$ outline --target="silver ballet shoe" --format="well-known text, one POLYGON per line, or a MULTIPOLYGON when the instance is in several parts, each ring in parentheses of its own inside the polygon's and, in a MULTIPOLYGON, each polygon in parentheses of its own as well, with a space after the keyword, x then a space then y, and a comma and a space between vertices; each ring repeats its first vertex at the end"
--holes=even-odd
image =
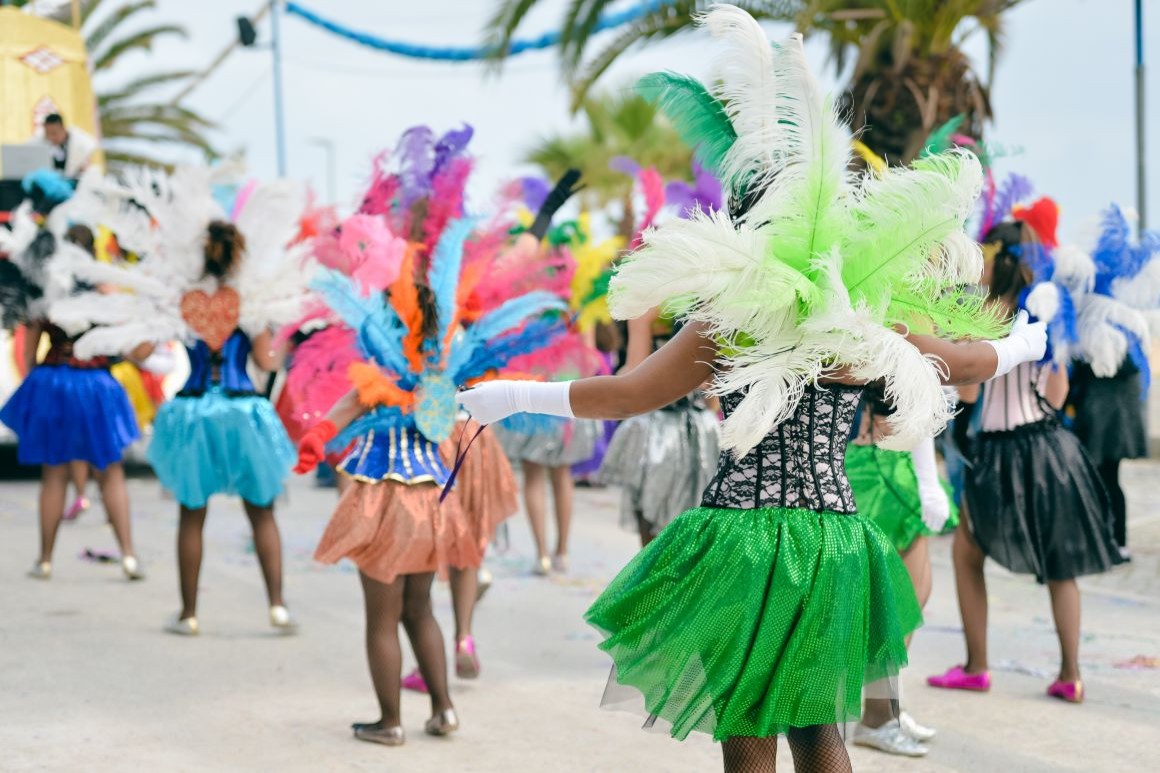
POLYGON ((459 729, 459 722, 456 711, 452 708, 437 713, 428 720, 425 724, 425 731, 428 735, 437 736, 446 736, 459 729))
POLYGON ((195 616, 181 619, 180 615, 175 615, 165 624, 165 630, 170 633, 182 636, 199 636, 200 630, 198 620, 195 616))
POLYGON ((122 558, 121 564, 124 575, 130 581, 136 581, 144 579, 145 575, 140 567, 138 559, 134 556, 126 556, 122 558))
POLYGON ((933 739, 937 734, 937 730, 923 725, 919 723, 906 711, 901 711, 899 718, 899 723, 901 728, 904 733, 913 739, 920 742, 927 742, 933 739))
POLYGON ((41 580, 47 580, 51 579, 52 573, 52 562, 44 561, 36 564, 27 574, 29 578, 41 580))
POLYGON ((269 612, 270 625, 282 633, 288 635, 296 633, 298 628, 298 623, 285 605, 275 605, 270 607, 269 612))
POLYGON ((387 727, 382 727, 381 723, 353 723, 352 728, 355 738, 364 741, 389 746, 402 746, 405 741, 405 732, 401 726, 387 727))

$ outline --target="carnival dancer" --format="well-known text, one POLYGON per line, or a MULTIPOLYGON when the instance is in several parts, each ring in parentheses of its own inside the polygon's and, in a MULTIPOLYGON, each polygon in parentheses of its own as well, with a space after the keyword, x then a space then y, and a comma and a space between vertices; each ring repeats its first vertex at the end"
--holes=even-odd
MULTIPOLYGON (((869 388, 864 397, 858 424, 858 435, 847 445, 845 471, 859 512, 878 526, 899 554, 908 572, 920 609, 924 609, 933 589, 928 538, 954 529, 958 522, 957 511, 939 477, 933 438, 923 439, 912 451, 892 450, 879 447, 879 442, 889 436, 888 418, 894 409, 881 393, 869 388)), ((853 738, 856 744, 903 756, 924 756, 930 750, 923 744, 935 737, 937 731, 919 723, 902 707, 881 699, 866 698, 860 723, 855 728, 853 738)))
POLYGON ((439 444, 451 437, 456 421, 455 390, 505 367, 513 356, 532 350, 552 335, 554 324, 540 318, 545 312, 562 310, 562 304, 546 292, 515 297, 463 328, 470 311, 463 305, 481 276, 464 254, 481 249, 488 239, 472 240, 475 219, 462 215, 462 207, 429 194, 467 176, 455 157, 471 134, 453 133, 437 141, 426 126, 405 132, 395 155, 396 174, 377 174, 367 200, 378 200, 377 211, 394 213, 393 224, 379 216, 372 226, 379 232, 372 246, 381 259, 349 274, 324 268, 314 285, 332 311, 355 333, 361 361, 348 367, 354 388, 305 434, 299 448, 299 473, 311 470, 327 452, 353 444, 338 470, 352 479, 321 539, 315 557, 329 564, 347 557, 358 566, 366 605, 368 661, 381 713, 379 721, 352 726, 357 739, 393 746, 405 740, 400 711, 401 652, 398 625, 406 629, 431 699, 432 715, 425 725, 427 734, 442 736, 458 730, 459 720, 448 693, 443 637, 431 608, 430 592, 435 573, 452 567, 472 571, 479 566, 482 548, 452 489, 452 473, 440 455, 439 444))
MULTIPOLYGON (((53 574, 52 559, 58 528, 66 512, 66 495, 73 466, 96 469, 101 497, 121 553, 121 567, 127 579, 138 580, 144 577, 132 543, 129 500, 122 461, 125 450, 139 435, 126 393, 109 374, 110 357, 80 356, 73 347, 77 339, 55 323, 51 304, 77 291, 77 276, 93 259, 81 246, 38 227, 26 202, 14 214, 12 231, 0 230, 0 253, 7 253, 10 259, 0 262, 0 290, 3 294, 3 321, 6 329, 25 324, 23 359, 27 376, 0 411, 0 419, 19 437, 18 458, 21 464, 41 466, 40 515, 40 556, 28 576, 47 581, 53 574), (49 335, 50 347, 42 363, 35 362, 42 334, 49 335)), ((148 347, 121 347, 112 354, 147 357, 148 347)))
POLYGON ((273 506, 294 461, 294 449, 268 400, 257 392, 246 370, 249 359, 267 372, 279 367, 280 354, 272 348, 273 331, 300 316, 309 295, 297 265, 308 244, 288 249, 305 202, 304 189, 295 182, 281 181, 256 187, 238 213, 236 224, 227 221, 211 194, 211 170, 185 166, 172 175, 136 169, 125 175, 125 183, 85 179, 106 203, 103 214, 123 245, 142 257, 138 263, 121 265, 92 264, 92 278, 126 290, 109 311, 81 296, 66 308, 71 318, 101 317, 106 325, 80 338, 77 351, 100 353, 123 342, 180 340, 186 344, 191 371, 184 388, 158 411, 147 456, 161 482, 178 499, 180 516, 177 546, 182 608, 165 626, 172 633, 191 636, 200 633, 197 605, 203 531, 209 499, 216 494, 239 495, 253 531, 254 543, 267 593, 270 626, 285 634, 297 629, 283 598, 281 541, 273 506))
MULTIPOLYGON (((542 288, 555 292, 570 305, 569 333, 557 339, 555 345, 513 361, 512 368, 541 378, 556 380, 601 372, 605 362, 595 345, 595 326, 607 312, 604 300, 611 264, 623 246, 623 239, 594 240, 586 214, 548 229, 554 214, 578 188, 579 172, 566 174, 545 200, 530 231, 538 239, 546 239, 549 249, 540 274, 542 288)), ((593 458, 603 431, 602 423, 587 420, 506 422, 495 430, 508 458, 522 469, 524 502, 537 554, 531 571, 539 577, 568 570, 568 551, 574 496, 573 466, 593 458), (557 538, 549 553, 547 526, 547 487, 551 486, 557 538)))
MULTIPOLYGON (((991 689, 987 644, 987 600, 983 561, 987 556, 1015 573, 1031 574, 1049 590, 1062 659, 1057 678, 1046 688, 1049 696, 1079 704, 1085 698, 1078 662, 1080 631, 1080 593, 1075 577, 1106 571, 1122 561, 1111 531, 1111 505, 1096 469, 1075 436, 1061 426, 1056 416, 1069 391, 1066 366, 1027 362, 982 387, 981 432, 965 455, 970 461, 965 480, 965 516, 955 533, 953 553, 957 589, 967 651, 967 661, 927 680, 934 687, 978 691, 991 689)), ((1052 323, 1047 330, 1075 328, 1063 319, 1071 304, 1060 303, 1060 289, 1051 274, 1036 276, 1036 267, 1051 266, 1047 250, 1054 246, 1054 204, 1045 204, 1052 209, 1049 227, 1014 210, 1014 219, 996 223, 981 239, 986 260, 983 276, 989 303, 1004 311, 1014 311, 1022 301, 1033 314, 1052 323)), ((979 388, 961 387, 960 402, 964 416, 970 414, 979 400, 979 388)), ((1056 356, 1066 351, 1066 336, 1053 334, 1048 339, 1056 356)), ((963 449, 969 444, 961 430, 956 439, 963 449)))
POLYGON ((1102 214, 1101 231, 1090 254, 1081 251, 1079 260, 1064 261, 1068 268, 1060 278, 1076 297, 1076 342, 1068 403, 1074 415, 1074 429, 1099 472, 1102 483, 1110 495, 1114 518, 1113 532, 1122 556, 1128 558, 1126 500, 1119 479, 1120 461, 1148 456, 1145 420, 1146 398, 1151 378, 1149 320, 1160 314, 1160 234, 1150 230, 1133 244, 1128 219, 1118 206, 1113 205, 1102 214))
POLYGON ((954 344, 892 327, 904 322, 912 331, 937 324, 951 336, 992 334, 1003 328, 998 317, 955 289, 979 273, 979 251, 961 230, 982 180, 978 162, 964 152, 945 153, 871 179, 849 175, 849 138, 808 73, 799 36, 772 49, 756 21, 736 7, 717 5, 703 23, 728 45, 715 95, 693 79, 668 74, 664 102, 689 107, 678 126, 729 190, 734 210, 673 221, 646 234, 643 248, 621 263, 608 295, 615 316, 630 318, 679 299, 687 326, 629 374, 547 384, 502 381, 483 384, 460 395, 461 403, 485 425, 519 410, 569 416, 622 418, 657 409, 710 380, 726 411, 718 471, 697 507, 677 518, 624 569, 586 613, 616 665, 607 698, 621 685, 643 694, 646 710, 680 739, 699 729, 722 741, 725 770, 774 770, 777 734, 787 733, 798 772, 850 770, 838 723, 859 715, 863 685, 886 692, 906 659, 904 637, 921 619, 905 568, 882 531, 856 513, 841 458, 864 384, 879 382, 894 406, 891 446, 937 434, 951 413, 940 383, 980 381, 1043 355, 1044 327, 1019 320, 1006 340, 954 344))
MULTIPOLYGON (((676 516, 696 505, 713 474, 719 454, 717 401, 698 390, 657 411, 631 418, 618 426, 599 474, 600 482, 621 486, 621 523, 639 533, 643 548, 676 516)), ((700 211, 711 212, 723 207, 721 184, 698 164, 694 163, 695 187, 678 181, 665 185, 655 169, 628 168, 637 176, 647 204, 645 214, 629 248, 639 248, 644 233, 670 198, 684 218, 700 211)), ((680 320, 651 308, 645 315, 627 322, 628 344, 623 372, 628 372, 665 343, 680 329, 680 320)), ((661 96, 649 86, 656 81, 645 78, 638 89, 649 99, 661 96)))

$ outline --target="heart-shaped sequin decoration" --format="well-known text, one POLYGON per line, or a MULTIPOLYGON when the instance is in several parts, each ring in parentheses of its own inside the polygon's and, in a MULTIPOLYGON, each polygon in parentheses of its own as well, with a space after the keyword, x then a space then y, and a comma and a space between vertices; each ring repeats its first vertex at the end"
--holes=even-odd
POLYGON ((190 291, 183 296, 180 307, 183 319, 213 352, 219 351, 237 328, 240 308, 240 300, 236 291, 229 287, 220 287, 211 295, 202 290, 190 291))

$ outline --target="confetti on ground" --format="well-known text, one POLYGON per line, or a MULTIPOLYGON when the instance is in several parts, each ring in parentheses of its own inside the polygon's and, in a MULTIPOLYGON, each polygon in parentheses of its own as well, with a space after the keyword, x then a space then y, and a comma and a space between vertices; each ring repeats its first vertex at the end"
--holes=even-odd
POLYGON ((1160 669, 1160 657, 1152 656, 1138 655, 1129 660, 1114 664, 1116 668, 1130 670, 1145 670, 1160 669))

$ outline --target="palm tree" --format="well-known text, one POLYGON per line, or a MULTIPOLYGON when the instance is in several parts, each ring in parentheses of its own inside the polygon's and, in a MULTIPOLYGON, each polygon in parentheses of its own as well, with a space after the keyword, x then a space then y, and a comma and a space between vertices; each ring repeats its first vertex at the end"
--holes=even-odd
POLYGON ((689 178, 692 154, 673 128, 660 116, 656 108, 638 95, 622 90, 611 93, 586 97, 579 105, 587 126, 580 132, 550 136, 542 139, 525 154, 525 161, 540 166, 549 178, 556 179, 571 167, 581 168, 585 187, 580 195, 586 209, 600 209, 619 204, 621 208, 617 231, 628 240, 632 236, 636 217, 633 195, 634 179, 610 167, 614 157, 625 156, 646 167, 653 166, 666 178, 689 178))
MULTIPOLYGON (((868 129, 861 138, 873 151, 895 163, 907 163, 921 150, 927 134, 959 113, 966 117, 961 130, 978 138, 991 114, 989 91, 1002 41, 1002 15, 1023 0, 732 0, 756 18, 792 23, 802 34, 821 33, 829 39, 831 64, 841 73, 853 56, 853 71, 842 95, 854 130, 868 129), (990 52, 985 78, 977 72, 961 48, 965 37, 980 31, 988 37, 990 52)), ((690 30, 696 14, 709 8, 712 0, 680 0, 660 6, 620 30, 601 50, 590 56, 595 25, 615 0, 571 0, 563 21, 559 51, 563 76, 571 83, 576 106, 615 59, 633 47, 690 30)), ((501 60, 520 25, 538 0, 500 0, 488 28, 489 41, 501 60)))
MULTIPOLYGON (((156 8, 156 0, 126 0, 116 7, 102 0, 85 0, 81 10, 82 30, 94 80, 101 132, 107 161, 111 168, 127 164, 163 165, 154 155, 139 149, 139 143, 194 147, 212 157, 216 153, 206 134, 213 127, 211 122, 190 109, 153 98, 153 93, 161 87, 178 83, 194 75, 193 71, 179 70, 154 73, 133 79, 114 88, 99 83, 114 74, 117 63, 133 51, 151 51, 156 41, 168 37, 187 38, 187 30, 182 26, 171 24, 134 24, 143 14, 156 8)), ((71 16, 68 3, 64 3, 57 14, 66 23, 71 16)), ((17 0, 16 5, 24 5, 28 0, 17 0)))

